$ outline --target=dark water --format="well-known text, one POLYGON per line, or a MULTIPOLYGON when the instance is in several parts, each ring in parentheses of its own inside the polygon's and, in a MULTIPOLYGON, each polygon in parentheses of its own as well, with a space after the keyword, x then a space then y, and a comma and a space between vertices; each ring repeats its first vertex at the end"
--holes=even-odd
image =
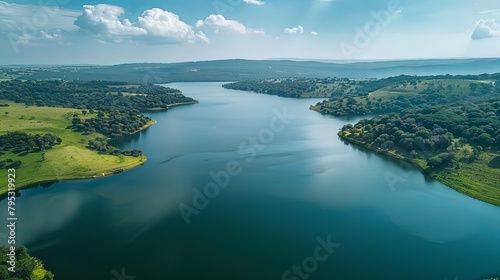
MULTIPOLYGON (((357 121, 325 117, 307 108, 319 100, 300 100, 225 90, 217 83, 184 83, 170 85, 199 100, 199 104, 174 108, 168 111, 149 114, 159 122, 146 131, 121 142, 121 148, 141 148, 149 159, 145 165, 121 174, 100 179, 62 182, 46 188, 24 190, 18 202, 18 240, 29 247, 31 253, 43 260, 47 267, 63 280, 112 279, 146 280, 153 279, 337 279, 341 280, 370 279, 475 279, 500 272, 500 209, 458 193, 393 160, 360 149, 339 140, 335 133, 344 123, 357 121), (202 192, 208 183, 211 198, 197 199, 198 209, 193 205, 194 188, 202 192), (195 211, 187 225, 178 205, 195 211), (224 188, 217 187, 210 172, 220 175, 224 188), (296 118, 278 117, 284 111, 296 118), (255 137, 255 143, 249 147, 249 137, 255 137), (335 245, 321 247, 321 242, 335 245), (231 171, 234 175, 222 176, 231 171)), ((6 200, 0 202, 0 209, 6 209, 6 200)), ((1 210, 0 219, 5 220, 5 211, 1 210)))

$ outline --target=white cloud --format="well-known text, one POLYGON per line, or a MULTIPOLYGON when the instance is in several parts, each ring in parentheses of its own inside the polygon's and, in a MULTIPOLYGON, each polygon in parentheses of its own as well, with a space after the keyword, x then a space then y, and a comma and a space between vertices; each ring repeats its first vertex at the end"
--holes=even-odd
POLYGON ((53 41, 58 41, 62 40, 62 35, 55 33, 51 34, 47 31, 42 31, 44 30, 40 31, 40 38, 42 38, 46 40, 53 41))
POLYGON ((179 16, 173 13, 157 8, 150 9, 143 12, 136 22, 132 22, 128 19, 119 19, 125 12, 122 7, 105 4, 100 4, 96 5, 83 5, 83 14, 75 21, 75 25, 79 26, 82 31, 100 37, 101 41, 104 38, 119 42, 125 39, 135 40, 133 39, 146 40, 152 42, 193 42, 197 41, 208 42, 208 38, 201 32, 194 33, 193 27, 180 20, 179 16))
POLYGON ((258 0, 243 0, 244 3, 252 4, 257 5, 264 5, 265 3, 264 1, 258 0))
POLYGON ((298 27, 289 28, 285 28, 283 32, 287 34, 302 34, 304 32, 304 28, 303 27, 299 25, 298 27))
POLYGON ((312 31, 311 34, 313 36, 317 36, 318 34, 318 32, 312 31))
POLYGON ((75 21, 75 25, 79 26, 81 30, 95 35, 114 36, 125 36, 146 35, 147 31, 132 24, 128 19, 120 20, 119 17, 125 12, 122 7, 105 4, 99 4, 97 5, 83 5, 83 14, 75 21))
POLYGON ((497 20, 493 19, 490 19, 486 20, 479 20, 476 24, 474 29, 470 37, 474 40, 478 40, 496 37, 500 37, 500 24, 495 21, 497 20))
POLYGON ((146 10, 138 19, 138 24, 142 29, 146 31, 148 35, 161 38, 192 42, 200 40, 208 43, 208 39, 202 31, 195 33, 193 27, 181 21, 178 15, 158 8, 152 8, 154 9, 146 10))
POLYGON ((40 45, 48 43, 53 42, 60 44, 66 44, 62 35, 55 33, 50 33, 47 31, 42 30, 33 34, 25 33, 18 36, 8 38, 11 42, 12 46, 15 50, 17 52, 19 46, 31 45, 32 46, 36 45, 40 45))
POLYGON ((216 33, 223 32, 233 32, 245 34, 250 33, 258 34, 262 34, 265 32, 261 30, 255 30, 247 27, 238 21, 225 19, 222 15, 218 14, 218 15, 212 14, 204 20, 198 20, 196 24, 197 28, 205 27, 214 29, 216 33))

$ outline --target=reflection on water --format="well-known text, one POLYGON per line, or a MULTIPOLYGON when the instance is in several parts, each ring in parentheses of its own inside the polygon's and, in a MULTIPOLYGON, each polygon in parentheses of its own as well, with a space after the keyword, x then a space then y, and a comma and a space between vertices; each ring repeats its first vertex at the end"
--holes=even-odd
MULTIPOLYGON (((321 115, 308 109, 316 100, 298 100, 221 89, 220 83, 186 83, 169 85, 183 90, 185 94, 199 100, 199 104, 175 107, 166 112, 148 112, 158 123, 144 131, 113 143, 123 149, 141 148, 149 161, 143 166, 114 176, 90 180, 60 182, 50 187, 23 190, 20 200, 18 238, 61 279, 112 279, 112 269, 120 271, 123 266, 129 274, 141 279, 281 279, 284 272, 314 253, 318 237, 331 236, 332 241, 341 245, 310 277, 310 279, 454 279, 475 279, 500 272, 500 208, 469 198, 446 187, 405 164, 341 141, 336 134, 346 120, 321 115), (196 191, 213 181, 210 173, 224 171, 230 161, 238 162, 242 173, 230 178, 229 184, 200 211, 190 217, 191 223, 187 226, 179 210, 179 204, 193 205, 196 191), (268 128, 275 110, 283 110, 297 116, 282 130, 273 134, 272 141, 253 143, 256 154, 242 153, 241 145, 268 128)), ((0 210, 0 219, 4 219, 5 212, 0 210)), ((1 201, 0 209, 4 209, 6 201, 1 201)), ((360 118, 347 120, 354 123, 360 118)))

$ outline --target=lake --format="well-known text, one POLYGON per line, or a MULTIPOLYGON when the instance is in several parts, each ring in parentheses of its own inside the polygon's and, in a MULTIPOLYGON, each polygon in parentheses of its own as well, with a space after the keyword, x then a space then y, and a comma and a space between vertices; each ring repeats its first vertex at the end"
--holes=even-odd
MULTIPOLYGON (((223 89, 220 83, 175 83, 168 86, 180 89, 188 96, 200 100, 199 104, 175 107, 167 111, 147 113, 158 122, 147 130, 115 143, 124 149, 140 148, 149 159, 145 165, 117 175, 97 179, 59 182, 47 188, 41 187, 23 190, 17 202, 18 241, 27 246, 31 254, 42 259, 48 269, 54 272, 57 279, 69 280, 229 279, 328 279, 351 280, 364 279, 467 280, 500 273, 500 208, 463 195, 425 176, 413 167, 343 142, 337 135, 338 129, 361 118, 345 119, 324 116, 308 109, 321 99, 292 99, 223 89)), ((6 221, 6 211, 1 210, 0 218, 6 221)), ((6 200, 2 200, 0 209, 6 209, 6 200)))

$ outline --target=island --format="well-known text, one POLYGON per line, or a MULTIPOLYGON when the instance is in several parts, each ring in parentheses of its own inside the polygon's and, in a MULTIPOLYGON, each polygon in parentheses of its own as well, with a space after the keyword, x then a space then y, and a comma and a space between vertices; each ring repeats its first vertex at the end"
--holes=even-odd
POLYGON ((347 142, 412 164, 433 178, 462 193, 488 203, 500 206, 500 73, 496 74, 466 75, 415 76, 403 75, 381 79, 366 79, 360 80, 333 78, 287 78, 247 81, 225 84, 224 88, 250 91, 267 94, 298 98, 327 96, 330 98, 309 108, 318 112, 339 117, 352 116, 370 116, 354 124, 346 124, 337 135, 347 142))
MULTIPOLYGON (((16 168, 16 189, 38 184, 62 180, 92 178, 115 174, 144 164, 147 159, 140 150, 121 150, 111 145, 108 141, 139 132, 153 125, 155 121, 142 113, 149 110, 166 110, 172 106, 198 103, 193 99, 185 96, 178 90, 161 86, 129 84, 124 82, 88 81, 62 81, 58 80, 36 81, 9 80, 0 82, 0 101, 3 105, 0 112, 0 175, 7 179, 7 169, 16 168)), ((5 195, 7 191, 7 183, 0 183, 0 195, 5 195)))

